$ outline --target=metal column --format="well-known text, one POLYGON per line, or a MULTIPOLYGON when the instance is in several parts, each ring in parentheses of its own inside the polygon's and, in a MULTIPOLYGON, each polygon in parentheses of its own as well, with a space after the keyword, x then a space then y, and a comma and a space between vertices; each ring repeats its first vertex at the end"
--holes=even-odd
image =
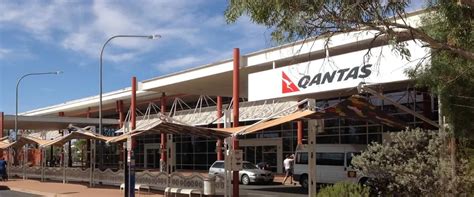
MULTIPOLYGON (((124 171, 126 176, 125 185, 125 190, 124 195, 130 197, 134 197, 135 195, 135 161, 133 149, 134 143, 132 137, 129 136, 127 139, 127 167, 124 171)), ((131 102, 130 111, 131 111, 130 115, 131 123, 131 131, 133 131, 136 127, 136 102, 137 82, 136 77, 132 77, 132 81, 131 102)))
MULTIPOLYGON (((167 165, 167 143, 167 137, 165 133, 161 133, 161 141, 160 145, 161 150, 160 165, 160 171, 163 172, 167 172, 168 170, 166 169, 167 165)), ((166 116, 166 95, 163 91, 160 103, 161 105, 161 114, 165 116, 166 116)))
MULTIPOLYGON (((308 120, 308 145, 307 143, 308 151, 308 185, 308 196, 311 197, 316 196, 317 189, 316 187, 317 179, 316 181, 317 174, 316 169, 317 171, 316 164, 316 137, 317 133, 321 131, 323 126, 323 120, 319 119, 317 120, 308 120)), ((308 100, 308 106, 310 109, 314 109, 315 105, 315 100, 308 100)))
POLYGON ((317 181, 316 179, 317 175, 316 169, 317 171, 316 164, 316 138, 317 132, 318 132, 323 128, 321 128, 323 124, 321 119, 317 119, 319 120, 309 120, 308 123, 308 146, 307 144, 308 150, 308 166, 309 170, 308 181, 308 196, 311 197, 316 196, 316 191, 317 193, 316 186, 317 181))
MULTIPOLYGON (((234 48, 233 53, 233 127, 238 127, 239 125, 239 90, 240 90, 239 86, 240 80, 239 81, 240 75, 240 53, 239 48, 234 48)), ((239 195, 239 171, 233 171, 233 195, 234 197, 238 197, 239 195)), ((233 139, 233 150, 235 150, 239 149, 239 145, 237 136, 236 135, 233 139)))
MULTIPOLYGON (((223 141, 224 140, 219 138, 218 140, 217 138, 216 148, 217 160, 224 160, 224 157, 222 151, 223 141)), ((217 118, 221 118, 223 114, 222 111, 222 98, 223 97, 219 96, 217 98, 217 118)), ((217 128, 222 128, 223 123, 217 123, 217 128)))

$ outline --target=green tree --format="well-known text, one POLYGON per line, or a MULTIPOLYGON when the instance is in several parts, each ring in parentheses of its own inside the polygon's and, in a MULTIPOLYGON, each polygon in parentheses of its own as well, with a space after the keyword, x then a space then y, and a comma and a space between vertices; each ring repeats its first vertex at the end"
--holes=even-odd
MULTIPOLYGON (((474 123, 472 119, 474 115, 474 46, 473 25, 474 13, 472 9, 474 2, 465 0, 428 0, 424 6, 426 9, 421 28, 415 27, 408 23, 409 12, 414 5, 408 1, 357 0, 351 1, 337 0, 333 1, 319 0, 230 0, 225 15, 228 23, 233 23, 243 15, 248 15, 253 22, 267 27, 272 30, 272 39, 278 43, 282 43, 312 37, 323 37, 328 42, 334 34, 370 30, 377 32, 373 40, 382 40, 393 46, 396 52, 408 58, 410 57, 410 51, 405 48, 403 41, 414 39, 423 41, 432 51, 431 64, 423 68, 419 68, 409 71, 409 75, 418 81, 419 86, 430 87, 433 93, 440 95, 443 104, 442 111, 457 134, 474 136, 472 130, 474 123)), ((421 1, 412 1, 416 4, 421 1)))
POLYGON ((446 147, 450 137, 447 132, 429 131, 418 129, 414 129, 390 134, 390 141, 383 144, 373 143, 367 147, 369 148, 360 155, 353 158, 352 163, 359 173, 371 178, 368 184, 377 190, 383 196, 393 195, 410 196, 431 196, 448 195, 461 196, 469 194, 474 190, 474 173, 468 169, 468 161, 462 157, 464 153, 460 152, 457 165, 453 167, 446 147), (453 175, 453 168, 456 173, 453 175))
MULTIPOLYGON (((447 118, 447 121, 458 136, 465 136, 473 138, 474 119, 474 61, 448 50, 432 50, 431 64, 424 68, 414 69, 408 72, 411 77, 417 80, 418 85, 429 87, 440 96, 443 105, 441 109, 443 113, 447 118)), ((423 25, 420 29, 425 32, 434 39, 462 48, 472 52, 474 49, 474 25, 473 21, 474 17, 474 13, 470 7, 462 6, 451 0, 440 0, 429 6, 436 8, 437 11, 423 17, 423 25)))

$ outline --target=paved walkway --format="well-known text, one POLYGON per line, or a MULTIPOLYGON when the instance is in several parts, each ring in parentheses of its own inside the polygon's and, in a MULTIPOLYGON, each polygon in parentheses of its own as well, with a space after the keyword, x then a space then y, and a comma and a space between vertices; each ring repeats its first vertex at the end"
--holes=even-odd
MULTIPOLYGON (((123 196, 123 192, 119 190, 118 186, 97 186, 90 188, 87 183, 72 182, 65 184, 61 182, 56 182, 52 181, 42 182, 38 180, 33 180, 11 179, 6 182, 0 182, 0 187, 8 187, 10 190, 15 191, 39 195, 42 196, 67 197, 90 197, 94 196, 109 197, 123 196)), ((163 196, 163 191, 156 191, 152 190, 149 194, 148 191, 141 191, 140 194, 136 193, 136 196, 150 197, 154 197, 163 196)), ((282 182, 284 176, 280 175, 275 175, 275 181, 277 185, 282 182)), ((286 183, 289 184, 289 179, 286 183)), ((245 188, 246 186, 240 186, 245 188)))
MULTIPOLYGON (((88 184, 80 183, 72 183, 64 184, 61 182, 41 182, 37 180, 32 180, 12 179, 7 182, 0 182, 0 185, 7 186, 10 190, 34 194, 43 196, 66 197, 90 197, 94 196, 107 197, 112 197, 123 196, 123 192, 118 189, 118 187, 104 186, 98 186, 91 188, 88 187, 88 184)), ((163 196, 163 192, 157 191, 152 191, 149 193, 146 191, 141 191, 140 196, 147 197, 154 197, 163 196)), ((138 191, 136 194, 137 197, 139 196, 138 191)))

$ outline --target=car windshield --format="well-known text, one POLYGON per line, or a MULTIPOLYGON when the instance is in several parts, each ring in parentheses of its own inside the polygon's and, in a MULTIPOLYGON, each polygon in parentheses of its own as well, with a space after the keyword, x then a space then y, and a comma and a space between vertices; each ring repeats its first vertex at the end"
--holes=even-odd
POLYGON ((257 168, 254 164, 250 163, 246 163, 248 162, 244 163, 243 164, 243 169, 257 169, 257 168))

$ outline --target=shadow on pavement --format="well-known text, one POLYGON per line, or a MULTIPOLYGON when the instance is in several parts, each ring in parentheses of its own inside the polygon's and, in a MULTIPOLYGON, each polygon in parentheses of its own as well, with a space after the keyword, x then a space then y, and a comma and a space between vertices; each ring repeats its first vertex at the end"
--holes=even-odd
POLYGON ((258 188, 248 189, 251 190, 265 191, 272 192, 286 193, 301 194, 307 194, 308 191, 300 187, 296 187, 278 186, 280 187, 262 188, 258 188))
POLYGON ((4 185, 0 185, 0 190, 10 190, 10 188, 9 187, 4 185))
POLYGON ((80 193, 78 192, 64 192, 59 194, 66 194, 64 195, 68 194, 66 195, 75 194, 80 193))

